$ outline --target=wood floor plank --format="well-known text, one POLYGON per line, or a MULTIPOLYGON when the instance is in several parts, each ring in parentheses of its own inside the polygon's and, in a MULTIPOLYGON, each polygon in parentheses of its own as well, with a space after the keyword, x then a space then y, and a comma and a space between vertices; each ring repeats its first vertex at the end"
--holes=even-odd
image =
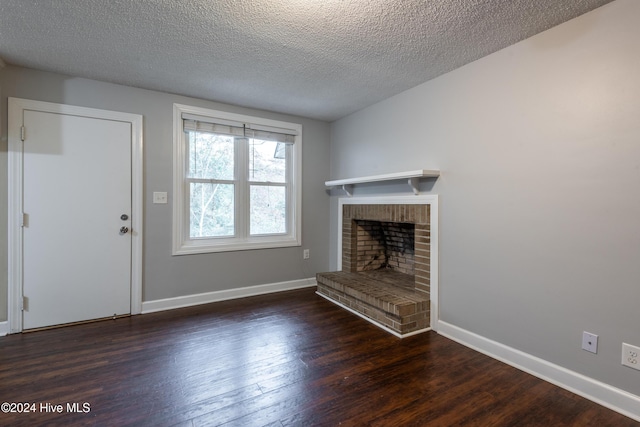
POLYGON ((0 337, 0 401, 63 404, 63 414, 38 410, 34 413, 0 413, 0 425, 23 426, 234 426, 484 426, 640 426, 637 422, 431 332, 400 340, 314 294, 311 288, 43 331, 0 337), (88 413, 67 413, 66 403, 90 404, 88 413))

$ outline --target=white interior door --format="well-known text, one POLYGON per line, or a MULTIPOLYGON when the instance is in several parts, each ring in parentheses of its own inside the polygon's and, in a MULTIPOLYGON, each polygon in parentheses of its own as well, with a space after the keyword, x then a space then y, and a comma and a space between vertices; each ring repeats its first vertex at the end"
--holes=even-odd
POLYGON ((23 330, 130 313, 131 309, 131 271, 132 241, 130 232, 132 209, 131 164, 132 136, 131 123, 120 121, 40 111, 24 110, 23 119, 24 132, 23 155, 23 289, 25 300, 23 311, 23 330))

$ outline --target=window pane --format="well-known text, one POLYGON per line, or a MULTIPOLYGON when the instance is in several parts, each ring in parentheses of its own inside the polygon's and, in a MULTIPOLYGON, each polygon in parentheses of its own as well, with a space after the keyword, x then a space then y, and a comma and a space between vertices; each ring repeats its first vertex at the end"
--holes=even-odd
POLYGON ((286 154, 288 151, 285 144, 272 141, 265 141, 254 139, 249 139, 249 181, 285 183, 286 178, 286 154))
POLYGON ((233 236, 235 232, 234 227, 234 184, 197 183, 190 183, 190 238, 233 236))
POLYGON ((250 235, 286 233, 286 196, 285 187, 279 186, 260 186, 252 185, 250 188, 250 235))
POLYGON ((234 180, 234 138, 229 136, 200 132, 189 132, 189 160, 187 176, 191 178, 230 180, 234 180))

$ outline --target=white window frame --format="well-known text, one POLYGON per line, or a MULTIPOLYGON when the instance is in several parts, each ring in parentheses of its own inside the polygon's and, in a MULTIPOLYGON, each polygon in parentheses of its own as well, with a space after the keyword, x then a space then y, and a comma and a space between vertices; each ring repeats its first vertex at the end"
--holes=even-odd
POLYGON ((173 236, 172 255, 179 255, 272 248, 301 246, 302 176, 301 167, 302 161, 302 124, 292 123, 179 104, 174 104, 173 115, 174 140, 173 145, 173 236), (291 167, 289 175, 291 180, 287 218, 287 234, 250 236, 248 230, 238 226, 238 219, 242 224, 248 220, 248 196, 236 201, 236 216, 237 236, 191 239, 189 227, 189 184, 186 178, 186 156, 188 143, 183 127, 183 114, 203 116, 214 120, 229 121, 275 128, 293 130, 296 136, 292 146, 291 167))

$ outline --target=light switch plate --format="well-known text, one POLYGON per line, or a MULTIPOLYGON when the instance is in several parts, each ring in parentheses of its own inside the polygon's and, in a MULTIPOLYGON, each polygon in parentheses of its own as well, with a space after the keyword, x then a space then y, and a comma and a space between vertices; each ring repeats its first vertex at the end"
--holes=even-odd
POLYGON ((168 199, 167 192, 153 192, 153 203, 156 204, 166 204, 168 203, 168 199))

